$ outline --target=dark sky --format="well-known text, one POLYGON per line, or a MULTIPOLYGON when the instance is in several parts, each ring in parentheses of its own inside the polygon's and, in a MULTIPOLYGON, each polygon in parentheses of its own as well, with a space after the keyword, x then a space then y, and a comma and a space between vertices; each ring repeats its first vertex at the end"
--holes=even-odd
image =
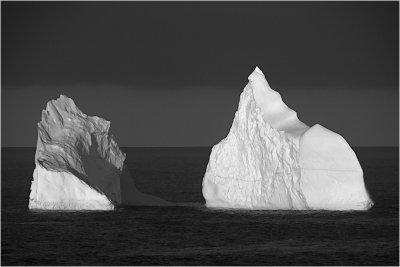
POLYGON ((263 70, 273 88, 280 92, 285 102, 298 112, 299 118, 309 125, 318 123, 341 134, 354 146, 398 146, 399 34, 399 2, 1 2, 2 146, 36 146, 37 124, 48 100, 56 98, 62 93, 74 99, 84 113, 104 117, 112 122, 112 130, 121 146, 210 146, 221 140, 228 132, 242 91, 247 82, 247 77, 257 65, 263 70))

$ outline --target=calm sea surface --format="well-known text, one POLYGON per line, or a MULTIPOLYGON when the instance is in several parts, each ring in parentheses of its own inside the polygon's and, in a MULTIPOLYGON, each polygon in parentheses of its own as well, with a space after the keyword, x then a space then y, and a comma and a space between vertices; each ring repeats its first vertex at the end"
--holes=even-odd
POLYGON ((399 265, 399 165, 398 148, 354 148, 364 170, 366 186, 376 206, 366 212, 277 211, 213 211, 205 208, 201 192, 201 184, 211 148, 123 148, 127 155, 127 164, 135 178, 138 189, 173 202, 186 202, 186 207, 135 207, 106 212, 32 212, 28 210, 28 201, 31 179, 34 168, 34 148, 2 148, 1 160, 1 265, 8 265, 399 265))

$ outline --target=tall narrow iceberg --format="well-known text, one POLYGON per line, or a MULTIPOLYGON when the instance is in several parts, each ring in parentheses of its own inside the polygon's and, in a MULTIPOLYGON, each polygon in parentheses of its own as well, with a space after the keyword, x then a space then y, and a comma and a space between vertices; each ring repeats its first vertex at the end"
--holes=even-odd
POLYGON ((219 143, 213 147, 205 175, 203 179, 203 195, 206 201, 206 206, 212 208, 261 209, 279 209, 294 210, 315 209, 340 210, 366 210, 373 205, 365 188, 362 169, 354 152, 341 136, 317 124, 311 128, 299 120, 296 112, 290 109, 283 101, 279 93, 271 89, 261 70, 257 67, 253 73, 248 77, 249 81, 241 95, 238 109, 228 136, 219 143))
POLYGON ((70 210, 111 210, 120 205, 165 205, 167 202, 152 196, 144 194, 137 190, 128 169, 124 163, 126 155, 119 148, 113 137, 109 132, 110 122, 96 116, 87 116, 76 106, 73 100, 62 95, 56 100, 48 101, 46 109, 42 113, 42 119, 38 124, 38 137, 35 158, 35 167, 29 200, 29 209, 70 210))

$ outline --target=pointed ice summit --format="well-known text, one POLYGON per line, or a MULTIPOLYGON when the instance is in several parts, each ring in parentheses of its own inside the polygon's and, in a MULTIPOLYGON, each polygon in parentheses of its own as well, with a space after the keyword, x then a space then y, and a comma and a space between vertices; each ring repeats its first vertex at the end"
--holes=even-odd
POLYGON ((213 147, 205 175, 203 179, 203 193, 207 207, 216 208, 287 210, 321 209, 332 210, 366 210, 373 205, 365 188, 362 169, 353 150, 341 136, 317 124, 310 128, 298 119, 297 113, 289 108, 283 101, 279 93, 271 89, 261 70, 257 67, 248 78, 249 82, 240 96, 239 106, 237 111, 228 136, 219 143, 213 147))
POLYGON ((38 137, 35 158, 35 167, 29 201, 29 209, 62 210, 111 210, 120 205, 166 205, 167 202, 152 196, 142 193, 136 189, 134 182, 124 162, 126 156, 119 148, 113 137, 109 132, 110 122, 96 116, 87 116, 76 106, 73 100, 62 95, 56 100, 48 101, 46 109, 42 113, 42 119, 38 124, 38 137))

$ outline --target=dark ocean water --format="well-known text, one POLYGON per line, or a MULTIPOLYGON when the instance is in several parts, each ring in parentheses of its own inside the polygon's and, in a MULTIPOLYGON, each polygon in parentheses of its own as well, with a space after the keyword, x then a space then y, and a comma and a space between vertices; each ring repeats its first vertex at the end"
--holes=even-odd
POLYGON ((30 191, 30 182, 34 168, 34 148, 3 148, 1 156, 1 265, 8 265, 399 265, 399 165, 398 148, 355 148, 356 153, 363 168, 366 185, 375 204, 371 210, 363 212, 279 211, 215 211, 205 209, 201 191, 201 184, 211 148, 125 148, 128 166, 135 178, 137 186, 141 191, 153 194, 170 201, 187 203, 187 207, 143 207, 127 208, 109 212, 32 212, 28 210, 28 199, 30 191))

